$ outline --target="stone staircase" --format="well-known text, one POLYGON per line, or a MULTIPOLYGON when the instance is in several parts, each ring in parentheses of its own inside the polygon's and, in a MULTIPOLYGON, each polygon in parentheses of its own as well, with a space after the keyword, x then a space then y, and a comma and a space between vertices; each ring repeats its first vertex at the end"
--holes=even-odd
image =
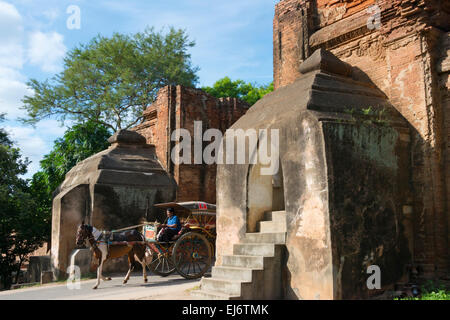
POLYGON ((233 255, 227 255, 223 256, 222 266, 213 266, 211 278, 202 277, 200 289, 190 293, 196 297, 211 300, 244 300, 277 299, 282 298, 281 270, 285 247, 286 235, 287 228, 285 211, 278 211, 274 212, 265 212, 265 220, 258 223, 259 232, 255 233, 247 233, 240 243, 233 246, 233 255))

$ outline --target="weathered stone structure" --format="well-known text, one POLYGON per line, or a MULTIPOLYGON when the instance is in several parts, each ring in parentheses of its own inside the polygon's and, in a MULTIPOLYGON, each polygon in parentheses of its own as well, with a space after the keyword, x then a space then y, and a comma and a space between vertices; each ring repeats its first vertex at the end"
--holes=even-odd
POLYGON ((29 262, 27 270, 28 281, 26 282, 36 283, 41 281, 41 276, 42 272, 49 271, 51 270, 51 258, 52 257, 43 255, 41 256, 32 256, 29 258, 29 262))
MULTIPOLYGON (((216 98, 199 89, 189 88, 181 86, 166 86, 159 91, 157 99, 144 113, 144 122, 133 129, 147 138, 147 143, 156 145, 156 153, 161 163, 168 173, 173 176, 177 183, 177 201, 203 201, 211 203, 216 203, 216 164, 207 165, 203 161, 196 163, 194 157, 195 142, 194 121, 202 121, 200 136, 201 141, 205 131, 211 128, 218 129, 223 133, 249 109, 248 104, 235 98, 216 98), (179 128, 188 130, 192 138, 192 159, 191 164, 175 164, 171 159, 171 154, 176 142, 171 139, 172 133, 179 128)), ((200 142, 199 146, 203 150, 209 142, 200 142)))
POLYGON ((284 291, 280 296, 291 299, 332 299, 365 298, 369 293, 366 285, 367 269, 370 265, 378 265, 382 271, 382 284, 386 287, 400 280, 406 271, 406 266, 412 263, 410 252, 409 208, 412 204, 409 174, 409 151, 410 137, 408 124, 389 102, 384 94, 365 78, 361 78, 356 69, 341 61, 327 51, 319 49, 300 66, 301 77, 293 83, 280 88, 258 101, 231 129, 279 129, 279 153, 280 169, 273 175, 261 175, 262 164, 218 165, 217 190, 218 194, 217 245, 218 265, 222 264, 225 257, 234 253, 232 244, 237 244, 247 237, 249 232, 263 231, 262 221, 266 212, 281 211, 286 212, 286 255, 282 278, 284 291))
POLYGON ((274 88, 280 88, 295 81, 301 74, 299 65, 318 48, 325 48, 344 61, 358 68, 361 74, 365 75, 386 95, 390 102, 408 122, 411 128, 411 149, 410 184, 414 190, 411 196, 411 218, 413 238, 412 254, 419 273, 426 277, 444 276, 450 269, 448 245, 449 241, 450 216, 447 211, 450 206, 450 103, 449 97, 450 43, 449 39, 450 23, 450 2, 441 0, 346 0, 342 1, 328 0, 284 0, 276 5, 274 21, 274 88))
POLYGON ((111 144, 109 148, 79 163, 67 173, 66 177, 53 201, 52 230, 52 246, 51 250, 52 266, 56 275, 65 274, 69 264, 69 257, 75 247, 75 237, 78 226, 83 220, 101 230, 111 230, 139 224, 142 218, 152 221, 159 217, 160 222, 164 217, 152 207, 154 203, 170 201, 174 199, 176 191, 176 184, 160 164, 157 158, 154 145, 147 144, 145 138, 137 133, 132 131, 121 130, 116 133, 108 140, 111 144))

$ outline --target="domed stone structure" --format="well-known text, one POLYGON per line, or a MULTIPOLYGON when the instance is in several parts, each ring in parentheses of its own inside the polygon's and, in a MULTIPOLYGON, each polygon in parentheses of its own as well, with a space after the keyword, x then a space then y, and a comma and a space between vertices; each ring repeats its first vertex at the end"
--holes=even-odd
POLYGON ((155 146, 146 143, 146 139, 141 135, 132 131, 120 130, 107 140, 112 144, 108 149, 94 155, 79 163, 68 172, 53 201, 52 228, 52 246, 51 251, 52 265, 56 275, 66 272, 69 261, 69 256, 75 247, 75 236, 78 225, 83 221, 93 225, 99 229, 109 230, 138 224, 143 219, 151 220, 162 219, 153 206, 154 203, 171 201, 175 199, 176 189, 176 183, 162 167, 156 155, 155 146))
MULTIPOLYGON (((265 131, 272 141, 265 143, 260 135, 255 145, 258 150, 246 150, 246 164, 218 164, 217 183, 217 258, 215 268, 222 272, 216 280, 214 271, 211 280, 203 278, 202 289, 209 294, 214 282, 236 287, 238 280, 224 280, 224 274, 239 267, 245 270, 253 267, 261 273, 261 279, 253 278, 250 284, 247 278, 239 291, 242 299, 340 299, 367 298, 370 290, 366 284, 368 266, 377 265, 383 270, 382 285, 389 286, 400 280, 411 261, 411 227, 409 214, 411 189, 409 185, 408 156, 410 133, 406 120, 392 107, 385 95, 352 67, 324 49, 319 49, 300 65, 301 76, 293 83, 265 96, 231 127, 236 132, 265 131), (266 175, 261 169, 268 167, 267 163, 249 161, 250 155, 258 153, 266 145, 271 145, 270 154, 278 154, 278 170, 266 175), (279 256, 269 244, 274 246, 285 244, 286 252, 279 256), (265 258, 263 265, 256 265, 256 258, 265 258), (274 141, 273 131, 279 132, 279 141, 274 141), (286 217, 282 225, 274 216, 286 217), (263 221, 270 214, 272 221, 263 221), (252 255, 250 263, 246 255, 252 255), (278 234, 286 239, 276 238, 278 234)), ((238 140, 239 136, 229 137, 228 131, 224 140, 238 140)), ((228 156, 229 149, 224 147, 224 158, 228 156)), ((237 289, 231 296, 239 296, 237 289)))

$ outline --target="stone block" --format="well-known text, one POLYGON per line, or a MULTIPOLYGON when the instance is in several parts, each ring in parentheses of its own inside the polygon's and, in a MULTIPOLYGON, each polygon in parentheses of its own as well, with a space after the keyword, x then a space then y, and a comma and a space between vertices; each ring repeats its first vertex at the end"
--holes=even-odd
POLYGON ((51 271, 44 271, 41 273, 40 282, 42 284, 44 284, 49 283, 53 281, 53 272, 51 271))
POLYGON ((28 282, 40 282, 41 278, 41 273, 47 271, 51 270, 51 264, 50 256, 48 255, 46 256, 34 256, 30 257, 27 272, 28 277, 27 278, 28 282))

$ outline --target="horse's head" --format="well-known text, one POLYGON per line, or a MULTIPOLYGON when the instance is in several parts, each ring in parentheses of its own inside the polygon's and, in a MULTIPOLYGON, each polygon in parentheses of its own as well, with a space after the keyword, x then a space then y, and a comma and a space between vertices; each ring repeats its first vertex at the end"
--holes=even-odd
POLYGON ((89 225, 84 224, 84 222, 82 222, 82 223, 78 228, 76 236, 76 245, 78 246, 82 246, 84 243, 86 239, 88 239, 93 238, 92 231, 93 231, 93 227, 89 225))

